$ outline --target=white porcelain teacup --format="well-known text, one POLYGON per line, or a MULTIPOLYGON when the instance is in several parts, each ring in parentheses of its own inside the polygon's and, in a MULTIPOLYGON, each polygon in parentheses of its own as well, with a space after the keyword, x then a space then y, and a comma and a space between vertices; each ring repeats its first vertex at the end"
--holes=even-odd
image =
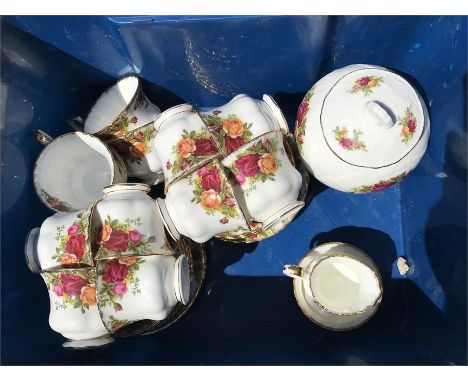
POLYGON ((50 141, 45 134, 39 131, 38 140, 46 145, 37 159, 34 170, 34 185, 37 193, 43 203, 51 209, 57 212, 71 212, 86 209, 98 198, 103 194, 102 189, 110 184, 124 182, 127 178, 127 173, 124 163, 118 154, 96 137, 85 133, 77 132, 64 134, 50 141))
POLYGON ((195 111, 191 105, 183 104, 169 109, 163 112, 155 121, 155 127, 158 132, 156 138, 153 142, 156 153, 162 164, 167 189, 171 183, 220 155, 219 145, 213 135, 209 132, 199 114, 195 111))
POLYGON ((190 174, 171 184, 167 191, 165 199, 156 199, 163 220, 171 236, 177 241, 182 234, 199 243, 203 243, 219 233, 248 227, 246 220, 240 208, 232 187, 221 165, 217 160, 213 160, 190 174))
POLYGON ((382 298, 383 289, 381 277, 378 268, 370 258, 361 250, 348 244, 335 242, 320 245, 311 250, 300 260, 298 265, 285 265, 283 272, 288 276, 294 278, 294 289, 296 299, 303 313, 313 321, 326 328, 334 330, 347 330, 355 328, 366 322, 377 310, 382 298))
POLYGON ((90 209, 76 212, 60 212, 53 215, 46 219, 42 224, 40 228, 35 228, 28 234, 25 247, 27 262, 29 266, 34 272, 38 272, 63 267, 77 267, 83 265, 92 266, 94 263, 91 248, 90 222, 93 206, 90 209))
POLYGON ((145 125, 155 120, 160 113, 160 109, 155 105, 149 101, 143 91, 138 76, 131 75, 122 78, 115 84, 105 91, 97 100, 86 118, 84 125, 84 132, 95 135, 105 139, 109 139, 122 137, 129 132, 145 125))
POLYGON ((100 259, 118 256, 138 256, 154 254, 171 255, 173 254, 166 237, 163 223, 158 213, 155 201, 147 194, 150 189, 149 185, 138 183, 123 183, 107 187, 103 190, 104 196, 97 202, 93 213, 92 228, 95 239, 96 249, 95 258, 100 259))
POLYGON ((302 181, 302 177, 290 162, 283 145, 283 137, 280 129, 262 135, 251 141, 225 158, 222 162, 231 172, 235 176, 237 183, 235 190, 242 208, 246 213, 248 219, 263 223, 263 229, 266 230, 280 220, 284 220, 290 215, 294 214, 304 206, 304 202, 297 200, 302 181))
POLYGON ((48 288, 50 301, 50 307, 49 324, 53 330, 60 333, 68 339, 73 340, 73 347, 80 347, 80 342, 85 343, 85 346, 93 346, 105 344, 114 341, 108 336, 108 332, 103 324, 97 307, 96 288, 95 283, 96 273, 95 268, 84 268, 82 269, 64 269, 51 272, 44 272, 41 274, 48 288), (88 340, 95 340, 91 342, 88 340))
POLYGON ((97 275, 98 304, 104 324, 110 332, 114 332, 126 325, 136 321, 145 319, 156 320, 164 320, 175 307, 178 301, 185 305, 189 302, 190 292, 190 278, 188 260, 184 254, 177 258, 173 256, 150 255, 139 257, 117 257, 112 259, 98 260, 97 275))
POLYGON ((280 129, 284 134, 288 134, 288 126, 283 114, 276 103, 271 96, 264 94, 262 100, 255 99, 245 94, 239 94, 226 104, 215 108, 204 108, 198 110, 207 127, 217 139, 221 148, 227 154, 231 153, 257 137, 268 132, 280 129))
POLYGON ((131 131, 119 138, 107 140, 105 142, 115 149, 124 160, 127 168, 128 174, 131 177, 137 178, 147 184, 154 185, 164 181, 164 176, 161 163, 153 147, 153 141, 157 134, 153 121, 146 125, 131 131))

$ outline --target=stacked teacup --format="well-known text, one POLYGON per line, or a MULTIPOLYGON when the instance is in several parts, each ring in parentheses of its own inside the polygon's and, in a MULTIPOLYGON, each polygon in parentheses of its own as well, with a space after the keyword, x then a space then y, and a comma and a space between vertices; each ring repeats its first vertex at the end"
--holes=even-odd
POLYGON ((182 234, 197 242, 202 243, 219 234, 240 230, 266 230, 294 214, 303 207, 304 203, 297 200, 302 181, 301 175, 290 162, 283 145, 283 137, 287 132, 287 125, 281 111, 271 97, 264 95, 262 102, 241 93, 225 105, 217 108, 195 110, 190 104, 179 105, 163 112, 155 121, 156 137, 153 142, 156 155, 163 165, 166 198, 157 200, 161 216, 171 236, 177 241, 182 234))
POLYGON ((128 173, 135 177, 140 175, 152 184, 162 180, 162 171, 157 158, 150 156, 152 148, 148 145, 155 134, 152 120, 161 112, 144 96, 137 77, 125 77, 101 96, 86 119, 84 132, 69 133, 53 139, 43 132, 38 133, 38 140, 46 145, 37 160, 34 172, 34 184, 41 201, 56 213, 44 221, 40 228, 34 228, 27 237, 25 249, 28 266, 32 271, 41 275, 47 285, 50 301, 49 325, 69 340, 63 346, 80 347, 98 346, 114 341, 110 335, 128 324, 142 320, 164 320, 174 309, 177 303, 187 304, 190 297, 190 279, 188 258, 183 255, 177 256, 168 243, 162 222, 154 200, 147 195, 151 188, 145 183, 126 183, 128 173), (132 146, 127 152, 135 155, 122 158, 115 150, 122 142, 132 146))

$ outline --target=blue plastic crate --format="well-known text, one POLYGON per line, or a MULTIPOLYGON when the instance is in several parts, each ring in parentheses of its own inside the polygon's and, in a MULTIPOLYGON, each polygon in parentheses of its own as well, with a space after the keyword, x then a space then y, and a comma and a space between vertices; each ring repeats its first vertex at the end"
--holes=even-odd
POLYGON ((467 364, 467 196, 466 191, 467 17, 150 17, 3 17, 1 25, 1 158, 2 162, 1 293, 1 359, 3 364, 352 364, 467 364), (240 92, 259 97, 265 92, 275 97, 292 127, 301 98, 314 82, 334 69, 353 63, 377 64, 402 72, 422 93, 430 109, 432 128, 428 151, 419 166, 403 183, 385 191, 360 196, 338 192, 312 181, 307 209, 281 233, 256 245, 229 244, 214 240, 208 243, 208 273, 201 295, 186 316, 161 334, 120 340, 106 348, 82 351, 65 351, 61 346, 64 339, 48 326, 49 303, 43 280, 26 269, 23 253, 24 238, 30 229, 39 225, 51 212, 41 204, 32 187, 32 167, 41 148, 32 137, 33 129, 42 129, 55 136, 70 130, 64 120, 74 115, 84 115, 101 92, 126 73, 141 75, 146 94, 163 109, 186 101, 197 106, 221 105, 240 92), (379 266, 384 280, 384 299, 379 311, 370 322, 357 330, 336 334, 314 325, 301 312, 294 300, 291 280, 282 276, 283 263, 296 263, 311 246, 328 241, 345 241, 365 250, 379 266), (412 269, 404 278, 396 270, 396 258, 405 255, 412 269))

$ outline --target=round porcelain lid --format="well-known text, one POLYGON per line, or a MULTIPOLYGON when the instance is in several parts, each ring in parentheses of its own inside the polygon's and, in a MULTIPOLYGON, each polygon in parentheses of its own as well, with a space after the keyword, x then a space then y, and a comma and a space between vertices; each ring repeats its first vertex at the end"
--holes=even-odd
POLYGON ((371 168, 377 168, 391 165, 399 161, 410 152, 420 139, 425 124, 423 108, 419 96, 410 84, 400 76, 387 70, 372 68, 365 68, 356 70, 344 76, 334 85, 325 98, 320 116, 322 131, 329 148, 342 160, 352 165, 371 168))

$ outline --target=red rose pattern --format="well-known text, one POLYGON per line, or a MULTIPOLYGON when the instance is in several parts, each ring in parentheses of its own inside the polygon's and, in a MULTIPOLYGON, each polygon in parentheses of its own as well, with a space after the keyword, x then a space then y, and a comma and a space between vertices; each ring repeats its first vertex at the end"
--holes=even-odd
POLYGON ((201 188, 206 191, 210 190, 211 189, 219 193, 221 192, 221 182, 220 175, 216 166, 212 166, 210 169, 203 172, 201 176, 201 188))
POLYGON ((241 175, 245 177, 254 177, 259 173, 260 169, 258 162, 260 159, 260 154, 249 154, 239 158, 234 162, 235 166, 239 169, 241 175))
POLYGON ((117 229, 112 231, 110 237, 107 241, 102 243, 103 247, 104 247, 109 250, 115 252, 123 252, 127 251, 128 247, 128 234, 123 231, 124 230, 117 229))
POLYGON ((195 156, 205 156, 213 154, 217 152, 218 150, 216 146, 216 143, 213 138, 200 138, 195 140, 195 144, 196 148, 193 154, 195 156))
POLYGON ((231 137, 227 135, 224 139, 226 151, 229 154, 233 152, 245 144, 245 140, 241 137, 231 138, 231 137))
POLYGON ((82 288, 87 284, 87 280, 77 275, 70 274, 66 273, 60 274, 60 278, 62 285, 62 292, 70 296, 80 296, 82 288))
POLYGON ((119 283, 123 282, 125 278, 128 274, 128 270, 127 266, 119 263, 117 258, 108 262, 105 267, 103 273, 102 279, 105 283, 109 283, 113 282, 115 283, 119 283))
POLYGON ((84 254, 85 240, 86 240, 85 235, 81 234, 77 234, 73 235, 70 235, 67 242, 66 246, 66 250, 67 252, 75 255, 79 261, 81 260, 84 254))

